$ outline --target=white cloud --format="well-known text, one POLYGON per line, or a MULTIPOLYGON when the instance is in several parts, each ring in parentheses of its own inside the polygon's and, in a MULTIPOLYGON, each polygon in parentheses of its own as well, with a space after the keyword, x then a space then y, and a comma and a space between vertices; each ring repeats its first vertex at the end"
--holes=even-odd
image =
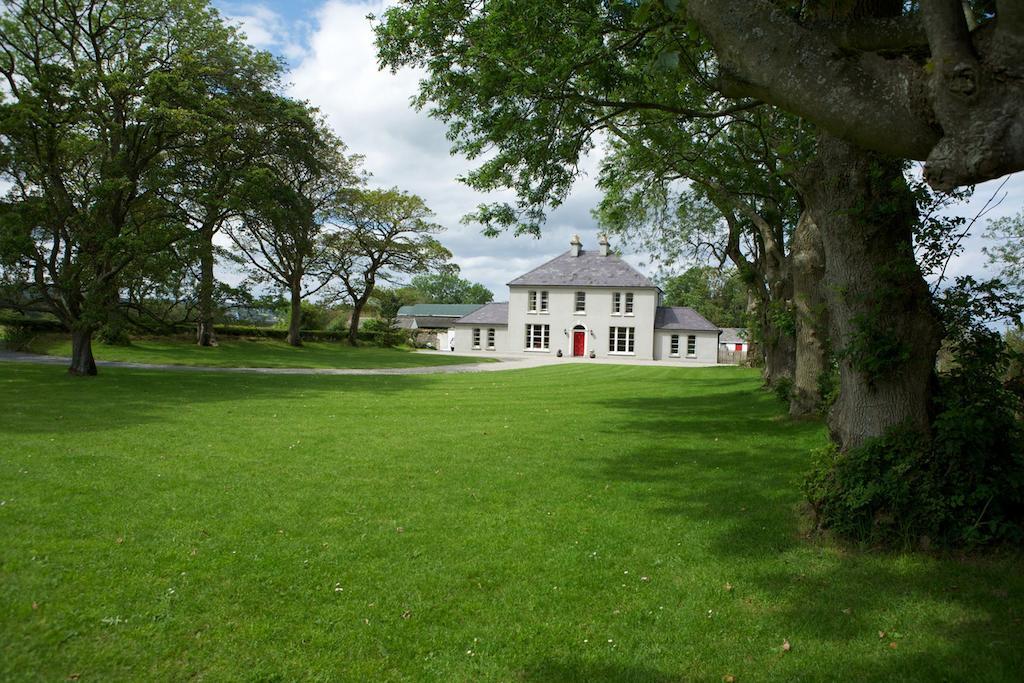
POLYGON ((321 6, 303 58, 296 62, 290 75, 291 94, 317 105, 352 151, 366 155, 365 167, 373 173, 372 185, 395 186, 424 197, 436 214, 436 220, 448 228, 440 240, 452 251, 464 277, 487 285, 499 300, 507 296, 506 282, 543 261, 567 249, 571 233, 578 232, 593 243, 596 239, 596 229, 589 213, 599 197, 590 179, 583 179, 565 204, 553 213, 541 240, 505 235, 494 239, 481 236, 479 226, 461 224, 461 217, 474 210, 478 204, 497 199, 475 192, 455 179, 470 169, 472 164, 462 157, 451 156, 443 124, 409 106, 418 86, 419 74, 407 69, 397 74, 378 70, 372 27, 366 15, 382 13, 382 3, 350 4, 334 1, 321 6))
POLYGON ((246 36, 250 44, 259 49, 271 51, 284 57, 290 62, 301 61, 307 54, 305 45, 313 28, 308 22, 289 20, 264 4, 254 3, 239 3, 229 2, 224 4, 223 13, 230 23, 239 27, 246 36))

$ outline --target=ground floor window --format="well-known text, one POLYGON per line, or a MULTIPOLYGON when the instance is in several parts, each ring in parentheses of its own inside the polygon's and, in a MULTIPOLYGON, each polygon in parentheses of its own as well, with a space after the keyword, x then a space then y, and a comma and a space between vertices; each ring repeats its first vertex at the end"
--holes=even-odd
POLYGON ((473 328, 472 333, 472 349, 480 349, 480 342, 481 332, 480 328, 473 328))
POLYGON ((672 334, 670 341, 670 356, 679 356, 679 343, 680 339, 678 334, 672 334))
POLYGON ((634 327, 621 327, 609 327, 609 352, 614 353, 634 353, 634 327))
POLYGON ((488 328, 487 335, 487 348, 492 351, 495 347, 495 328, 488 328))
POLYGON ((687 335, 687 357, 696 357, 696 335, 687 335))
POLYGON ((525 348, 529 350, 549 350, 550 325, 545 324, 526 324, 526 341, 525 348))

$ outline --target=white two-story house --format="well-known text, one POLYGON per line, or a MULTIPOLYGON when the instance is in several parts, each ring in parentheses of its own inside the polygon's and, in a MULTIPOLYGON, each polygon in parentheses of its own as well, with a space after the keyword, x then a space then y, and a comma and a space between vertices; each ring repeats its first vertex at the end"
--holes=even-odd
POLYGON ((509 302, 487 304, 454 322, 454 350, 459 353, 510 353, 543 354, 562 357, 656 360, 695 364, 717 364, 719 328, 689 308, 660 306, 662 292, 652 281, 609 250, 608 240, 601 235, 597 251, 584 250, 578 235, 571 240, 570 250, 508 283, 509 302))

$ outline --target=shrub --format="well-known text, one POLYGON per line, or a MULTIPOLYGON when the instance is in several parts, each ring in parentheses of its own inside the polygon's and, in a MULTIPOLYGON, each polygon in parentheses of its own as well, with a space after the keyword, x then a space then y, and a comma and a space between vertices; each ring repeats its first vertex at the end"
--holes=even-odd
POLYGON ((108 345, 129 346, 131 342, 126 326, 118 323, 108 323, 99 328, 96 334, 96 338, 100 341, 108 345))
POLYGON ((948 339, 953 361, 946 372, 938 375, 930 435, 900 427, 855 449, 840 453, 833 448, 818 453, 803 487, 820 528, 827 528, 844 538, 868 544, 909 545, 921 542, 949 547, 1024 542, 1024 432, 1020 423, 1021 397, 1005 379, 1013 362, 1019 362, 1018 354, 1006 345, 997 333, 982 325, 967 325, 952 329, 948 339))
MULTIPOLYGON (((322 330, 326 328, 330 320, 330 312, 322 305, 307 301, 301 301, 301 319, 300 324, 303 329, 318 330, 322 330)), ((274 326, 277 328, 287 330, 290 324, 291 312, 290 305, 285 303, 277 310, 281 317, 281 321, 274 326)))
POLYGON ((360 331, 360 339, 363 334, 370 335, 375 343, 381 346, 386 347, 409 343, 409 333, 404 329, 393 327, 387 321, 377 318, 367 320, 360 331))
POLYGON ((781 401, 788 404, 792 396, 793 385, 793 381, 791 378, 783 376, 776 379, 770 388, 781 401))
POLYGON ((31 326, 14 323, 15 324, 8 323, 0 326, 0 341, 7 350, 19 352, 29 351, 32 342, 36 336, 36 332, 31 326))

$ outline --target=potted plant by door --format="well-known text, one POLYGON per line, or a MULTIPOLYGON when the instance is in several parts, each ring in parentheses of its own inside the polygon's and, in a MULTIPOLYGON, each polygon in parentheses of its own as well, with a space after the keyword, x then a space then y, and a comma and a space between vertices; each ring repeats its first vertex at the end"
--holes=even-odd
POLYGON ((558 349, 555 356, 561 358, 563 355, 563 353, 561 349, 558 349))
POLYGON ((596 355, 594 350, 590 350, 589 354, 589 358, 593 359, 597 356, 596 355))

